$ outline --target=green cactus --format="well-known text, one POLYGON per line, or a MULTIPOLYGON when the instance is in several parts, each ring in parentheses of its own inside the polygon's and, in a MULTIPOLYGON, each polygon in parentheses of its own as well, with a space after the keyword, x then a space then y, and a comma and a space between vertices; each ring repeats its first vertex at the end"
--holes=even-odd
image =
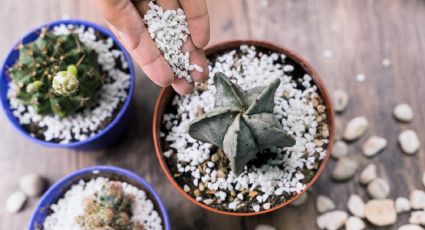
POLYGON ((214 109, 210 112, 202 115, 191 122, 189 128, 189 134, 194 138, 201 141, 211 143, 223 149, 230 162, 230 168, 236 175, 240 175, 244 171, 244 167, 262 150, 275 146, 286 147, 292 147, 295 143, 295 139, 287 134, 284 130, 278 119, 273 115, 274 105, 274 95, 280 83, 280 79, 276 79, 269 85, 265 87, 259 87, 251 89, 245 91, 231 81, 222 73, 217 73, 214 77, 216 91, 214 109))
POLYGON ((18 89, 17 96, 24 104, 32 106, 36 112, 42 115, 58 114, 61 118, 68 116, 80 109, 86 107, 94 98, 95 93, 100 87, 102 83, 101 70, 97 60, 99 55, 93 50, 80 41, 78 36, 74 31, 67 35, 55 35, 45 27, 40 32, 39 38, 32 42, 18 47, 20 52, 19 58, 15 64, 10 69, 10 77, 13 83, 16 84, 18 89))

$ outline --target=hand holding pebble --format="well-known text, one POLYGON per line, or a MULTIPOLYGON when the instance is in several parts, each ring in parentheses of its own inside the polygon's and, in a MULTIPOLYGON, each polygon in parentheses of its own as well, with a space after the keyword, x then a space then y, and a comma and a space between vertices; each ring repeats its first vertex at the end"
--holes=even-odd
POLYGON ((164 11, 182 9, 184 10, 190 33, 181 48, 181 52, 189 56, 189 62, 184 64, 184 68, 190 70, 190 76, 174 76, 179 69, 169 61, 175 57, 171 58, 163 53, 164 47, 158 48, 158 43, 157 39, 152 39, 152 33, 144 22, 144 18, 147 12, 153 8, 148 4, 152 1, 142 0, 137 1, 125 0, 92 0, 107 22, 112 31, 126 48, 137 63, 151 80, 161 87, 172 86, 178 94, 188 94, 193 90, 194 84, 186 79, 192 79, 197 82, 203 81, 208 78, 208 67, 205 55, 203 49, 209 42, 209 19, 207 7, 205 0, 157 0, 153 2, 164 9, 164 11))

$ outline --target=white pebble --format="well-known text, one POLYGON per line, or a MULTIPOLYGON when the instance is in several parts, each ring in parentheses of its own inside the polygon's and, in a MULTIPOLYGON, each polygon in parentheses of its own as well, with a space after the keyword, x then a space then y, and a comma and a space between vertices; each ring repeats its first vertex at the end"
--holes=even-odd
POLYGON ((320 214, 335 209, 335 205, 333 201, 328 197, 323 195, 318 195, 317 199, 316 200, 316 206, 317 210, 320 214))
POLYGON ((343 157, 338 160, 331 173, 331 176, 334 181, 340 182, 345 181, 351 179, 354 175, 358 167, 358 166, 357 162, 346 157, 343 157))
POLYGON ((339 210, 335 210, 321 215, 317 218, 317 226, 321 229, 333 230, 337 230, 342 227, 345 223, 348 217, 348 214, 344 211, 339 210))
POLYGON ((415 153, 419 150, 420 146, 420 143, 417 135, 415 131, 411 130, 405 130, 399 134, 398 140, 402 150, 403 150, 403 152, 410 155, 415 153))
POLYGON ((377 174, 376 165, 374 164, 369 164, 362 172, 360 175, 360 179, 359 180, 361 184, 366 185, 370 182, 376 178, 377 178, 377 174))
POLYGON ((367 220, 371 223, 376 226, 387 226, 396 223, 397 218, 397 214, 394 207, 394 202, 393 200, 385 199, 379 199, 375 200, 371 200, 367 202, 365 209, 365 216, 367 220))
POLYGON ((422 181, 424 188, 425 186, 425 172, 423 174, 422 181))
POLYGON ((349 141, 353 141, 361 137, 366 131, 369 125, 369 124, 366 118, 364 117, 359 116, 352 119, 347 125, 344 131, 344 139, 348 140, 349 141))
POLYGON ((360 73, 361 74, 356 75, 356 80, 359 82, 364 82, 366 80, 366 76, 364 74, 360 73))
POLYGON ((6 209, 9 213, 13 214, 17 213, 22 209, 26 202, 27 198, 27 197, 23 192, 19 191, 18 191, 9 196, 9 197, 6 202, 6 209))
POLYGON ((385 57, 382 61, 382 66, 387 67, 388 67, 392 64, 391 63, 390 59, 386 58, 385 57))
POLYGON ((323 56, 324 57, 328 59, 332 58, 333 56, 333 55, 332 51, 328 50, 324 50, 322 54, 323 56))
POLYGON ((403 225, 398 228, 398 230, 424 230, 423 228, 418 225, 412 224, 405 224, 407 225, 403 225))
POLYGON ((387 141, 385 138, 377 136, 372 136, 364 143, 362 147, 364 155, 368 157, 373 157, 384 149, 385 149, 387 145, 387 141))
POLYGON ((397 213, 401 213, 410 211, 411 209, 410 202, 407 198, 403 197, 398 197, 395 201, 395 208, 397 213))
POLYGON ((258 225, 255 227, 255 230, 276 230, 276 228, 270 225, 262 224, 258 225))
POLYGON ((347 107, 349 101, 349 97, 347 93, 345 91, 341 90, 337 90, 333 92, 334 107, 336 112, 342 113, 347 107))
POLYGON ((425 209, 425 192, 421 190, 412 190, 410 194, 410 204, 412 209, 425 209))
POLYGON ((334 143, 333 150, 331 155, 334 159, 338 159, 347 155, 348 153, 348 148, 347 144, 343 141, 337 141, 334 143))
POLYGON ((349 211, 354 215, 362 218, 364 217, 365 209, 365 204, 359 195, 352 194, 349 199, 347 205, 349 211))
POLYGON ((415 211, 411 213, 411 215, 409 219, 409 223, 413 224, 424 225, 425 225, 425 211, 415 211))
POLYGON ((377 178, 373 180, 367 185, 367 191, 370 196, 375 199, 384 199, 388 197, 390 193, 390 187, 387 181, 381 178, 377 178))
POLYGON ((394 116, 398 121, 405 122, 410 122, 413 120, 414 116, 414 114, 412 108, 407 104, 400 104, 395 107, 393 112, 394 116))
POLYGON ((42 194, 43 193, 46 186, 46 182, 44 178, 37 174, 29 174, 22 177, 19 182, 20 188, 26 195, 32 197, 36 197, 42 194))
POLYGON ((363 220, 356 216, 352 216, 348 218, 345 224, 345 230, 362 230, 366 227, 364 222, 363 221, 363 220))

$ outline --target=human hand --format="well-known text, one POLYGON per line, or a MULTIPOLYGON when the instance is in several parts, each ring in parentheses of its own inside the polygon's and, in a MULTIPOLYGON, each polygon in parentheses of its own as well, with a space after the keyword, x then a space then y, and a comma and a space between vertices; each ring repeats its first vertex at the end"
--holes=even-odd
MULTIPOLYGON (((101 13, 112 31, 132 56, 135 61, 142 69, 149 78, 159 86, 164 87, 171 85, 177 93, 184 95, 190 93, 193 89, 194 85, 181 78, 175 78, 174 74, 171 67, 162 55, 155 43, 151 38, 143 21, 143 17, 149 8, 148 3, 151 1, 145 0, 134 1, 128 0, 92 0, 101 13)), ((198 65, 204 69, 204 72, 191 71, 191 75, 194 81, 200 82, 208 79, 208 68, 206 58, 203 49, 209 42, 209 17, 205 0, 155 0, 156 4, 160 6, 165 10, 182 8, 185 12, 189 28, 191 34, 182 48, 183 53, 190 52, 190 63, 198 65)))

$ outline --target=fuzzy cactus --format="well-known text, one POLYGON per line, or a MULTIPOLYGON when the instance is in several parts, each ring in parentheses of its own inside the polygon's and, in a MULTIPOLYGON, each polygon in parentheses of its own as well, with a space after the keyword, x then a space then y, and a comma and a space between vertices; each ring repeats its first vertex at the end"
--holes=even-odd
POLYGON ((20 55, 18 60, 11 68, 9 74, 12 81, 18 88, 17 96, 24 104, 32 106, 36 112, 42 115, 56 114, 61 117, 65 117, 86 106, 93 100, 96 92, 100 87, 102 83, 101 70, 97 60, 99 55, 93 50, 80 41, 78 35, 73 32, 68 35, 56 35, 44 27, 40 32, 39 37, 34 41, 25 45, 20 45, 19 48, 20 55))
POLYGON ((278 119, 273 115, 274 105, 274 95, 280 83, 279 79, 274 80, 271 84, 265 87, 259 87, 251 89, 245 91, 231 81, 222 73, 217 73, 214 77, 216 91, 214 109, 210 112, 202 115, 191 122, 189 128, 189 134, 194 138, 201 141, 211 143, 221 148, 230 161, 230 168, 236 175, 240 175, 244 171, 244 167, 252 160, 255 159, 258 153, 265 149, 276 146, 285 147, 292 147, 295 143, 295 139, 286 133, 278 119))

